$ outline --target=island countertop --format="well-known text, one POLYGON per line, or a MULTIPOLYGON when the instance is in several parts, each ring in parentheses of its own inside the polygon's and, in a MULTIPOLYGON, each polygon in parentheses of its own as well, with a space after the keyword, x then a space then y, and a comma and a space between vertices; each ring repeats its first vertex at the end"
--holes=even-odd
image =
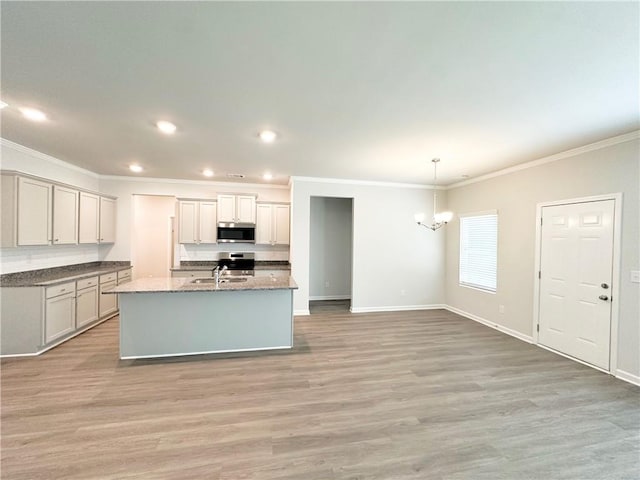
POLYGON ((230 282, 226 283, 222 282, 218 285, 214 283, 191 283, 195 280, 191 278, 159 277, 155 278, 140 278, 128 283, 120 285, 110 290, 102 292, 105 294, 155 293, 205 292, 237 291, 256 290, 293 290, 299 288, 291 276, 266 276, 264 277, 244 277, 248 280, 240 282, 230 282))

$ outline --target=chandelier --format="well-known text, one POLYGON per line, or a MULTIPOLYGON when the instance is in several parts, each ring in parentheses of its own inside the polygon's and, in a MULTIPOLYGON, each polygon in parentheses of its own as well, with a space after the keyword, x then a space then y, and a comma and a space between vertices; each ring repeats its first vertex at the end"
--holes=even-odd
POLYGON ((417 224, 434 231, 447 224, 453 217, 453 213, 449 211, 437 212, 437 165, 441 160, 438 158, 433 158, 432 161, 434 168, 433 195, 433 219, 431 224, 424 224, 425 216, 424 212, 415 214, 415 220, 417 224))

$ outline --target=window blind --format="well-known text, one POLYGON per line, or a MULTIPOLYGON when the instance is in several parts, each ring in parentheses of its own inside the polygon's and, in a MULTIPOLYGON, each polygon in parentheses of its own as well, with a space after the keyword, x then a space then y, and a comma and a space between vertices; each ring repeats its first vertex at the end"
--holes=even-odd
POLYGON ((471 216, 460 216, 460 248, 459 279, 460 285, 468 286, 485 290, 496 293, 497 281, 497 225, 498 219, 497 214, 483 214, 471 216))

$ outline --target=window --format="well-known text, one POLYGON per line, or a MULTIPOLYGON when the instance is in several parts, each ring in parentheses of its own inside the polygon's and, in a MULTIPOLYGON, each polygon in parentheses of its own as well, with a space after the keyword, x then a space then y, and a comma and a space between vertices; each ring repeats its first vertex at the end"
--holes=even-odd
POLYGON ((459 281, 460 285, 476 288, 495 293, 497 282, 497 225, 498 219, 497 212, 487 212, 460 217, 460 250, 459 281))

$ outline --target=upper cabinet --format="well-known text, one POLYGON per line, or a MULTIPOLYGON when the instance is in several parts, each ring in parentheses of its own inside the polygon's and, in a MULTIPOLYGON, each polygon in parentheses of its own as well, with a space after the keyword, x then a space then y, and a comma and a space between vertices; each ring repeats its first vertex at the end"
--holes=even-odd
POLYGON ((17 234, 14 243, 19 246, 48 245, 52 243, 52 196, 53 188, 52 184, 29 178, 19 177, 14 185, 17 189, 16 215, 17 227, 17 234))
POLYGON ((116 200, 79 190, 75 188, 27 175, 4 171, 2 175, 1 202, 2 226, 0 246, 5 247, 73 244, 84 243, 115 242, 115 218, 116 200))
POLYGON ((111 198, 85 192, 80 192, 79 197, 79 243, 84 244, 111 243, 115 243, 116 221, 116 200, 111 198))
POLYGON ((100 243, 115 243, 116 227, 116 200, 105 197, 100 197, 100 205, 99 234, 100 243))
POLYGON ((180 200, 178 205, 179 227, 179 243, 206 244, 211 244, 216 243, 217 237, 217 205, 215 201, 207 200, 180 200))
POLYGON ((78 218, 79 192, 73 189, 57 185, 53 185, 53 244, 78 244, 78 218))
POLYGON ((238 195, 220 194, 218 198, 217 212, 218 222, 231 223, 256 223, 256 197, 252 195, 238 195))
POLYGON ((94 244, 99 243, 100 235, 99 226, 100 204, 100 196, 93 194, 84 192, 80 192, 79 197, 79 243, 84 244, 94 244))
POLYGON ((289 245, 290 216, 290 206, 287 204, 280 204, 258 203, 257 208, 256 235, 256 244, 277 245, 289 245))

